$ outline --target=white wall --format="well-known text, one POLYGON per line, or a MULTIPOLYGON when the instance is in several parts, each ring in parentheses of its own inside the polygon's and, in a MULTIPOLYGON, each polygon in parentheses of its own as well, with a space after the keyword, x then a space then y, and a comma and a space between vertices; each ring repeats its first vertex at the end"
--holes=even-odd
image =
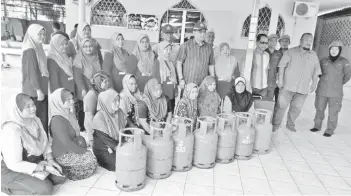
MULTIPOLYGON (((232 48, 239 49, 247 49, 247 38, 241 38, 241 31, 243 23, 246 18, 252 11, 253 0, 188 0, 203 13, 208 23, 208 28, 215 28, 216 36, 215 44, 219 44, 224 41, 228 42, 232 48)), ((291 45, 295 46, 299 44, 299 40, 302 33, 307 32, 314 34, 316 25, 317 17, 307 18, 296 18, 292 16, 294 0, 261 0, 260 4, 262 8, 267 4, 272 10, 272 15, 270 29, 270 33, 275 33, 279 14, 282 16, 285 22, 285 34, 291 35, 291 45)), ((161 17, 167 9, 171 7, 179 1, 177 0, 120 0, 126 9, 128 13, 145 14, 152 14, 161 17)), ((107 39, 116 31, 123 33, 123 34, 127 40, 136 40, 142 32, 148 34, 152 42, 158 42, 158 32, 136 30, 130 29, 106 26, 96 26, 92 25, 92 33, 94 37, 107 39)), ((67 24, 66 26, 69 33, 78 19, 78 5, 71 2, 73 1, 66 1, 67 24)), ((92 0, 86 7, 86 18, 89 23, 90 21, 91 7, 100 0, 92 0)))

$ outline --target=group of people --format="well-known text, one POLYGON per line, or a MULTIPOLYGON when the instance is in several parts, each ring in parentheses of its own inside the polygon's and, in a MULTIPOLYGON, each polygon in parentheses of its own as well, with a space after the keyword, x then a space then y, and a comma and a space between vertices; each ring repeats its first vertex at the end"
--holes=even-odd
POLYGON ((251 82, 253 94, 246 89, 246 80, 241 75, 237 60, 231 53, 231 49, 228 43, 221 43, 217 49, 213 43, 215 36, 213 31, 206 32, 208 27, 203 23, 197 23, 194 28, 194 38, 179 46, 173 43, 173 26, 165 25, 162 30, 163 41, 152 47, 148 36, 144 34, 140 36, 134 49, 131 54, 123 48, 124 36, 119 33, 114 33, 110 42, 110 47, 103 57, 100 44, 91 35, 91 29, 89 23, 80 23, 76 30, 76 36, 71 39, 61 33, 54 33, 51 38, 49 50, 46 55, 42 45, 45 35, 45 29, 41 25, 33 24, 29 27, 23 42, 22 69, 22 92, 10 100, 8 114, 2 126, 2 191, 11 194, 51 194, 54 184, 63 183, 65 179, 78 180, 91 176, 99 165, 111 171, 115 170, 115 159, 120 130, 127 127, 141 128, 149 135, 151 122, 171 122, 173 116, 191 118, 195 123, 198 116, 214 116, 223 112, 247 112, 251 110, 254 102, 253 95, 259 95, 265 99, 276 100, 273 122, 273 132, 279 128, 286 109, 290 103, 287 128, 295 130, 294 122, 300 112, 309 90, 313 91, 317 88, 316 106, 317 110, 314 132, 320 130, 326 104, 330 107, 329 111, 333 116, 329 117, 327 133, 331 135, 336 126, 337 114, 341 107, 342 87, 351 77, 351 70, 348 61, 340 55, 342 47, 339 42, 331 44, 329 57, 322 60, 320 65, 316 54, 311 50, 312 34, 304 34, 301 38, 300 46, 287 50, 291 39, 286 35, 279 39, 281 50, 275 50, 278 38, 274 35, 269 36, 262 34, 257 35, 257 47, 254 54, 251 82), (81 136, 82 131, 87 132, 87 139, 81 136), (177 95, 182 95, 179 101, 175 102, 177 95), (45 174, 40 181, 39 174, 45 174), (92 145, 92 152, 87 149, 92 145), (313 81, 309 89, 309 83, 313 81))

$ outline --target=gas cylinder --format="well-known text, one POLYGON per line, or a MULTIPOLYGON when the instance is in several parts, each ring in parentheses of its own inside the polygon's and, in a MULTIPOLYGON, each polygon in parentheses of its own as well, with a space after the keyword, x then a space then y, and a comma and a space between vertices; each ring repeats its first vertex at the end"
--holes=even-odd
POLYGON ((172 128, 171 124, 162 122, 150 122, 150 135, 144 137, 144 143, 147 148, 148 153, 147 154, 147 166, 146 173, 150 178, 155 179, 163 179, 169 177, 171 174, 173 159, 173 148, 174 146, 172 136, 172 128))
POLYGON ((116 178, 115 183, 117 188, 124 191, 136 191, 141 189, 145 186, 146 172, 147 151, 146 147, 142 143, 142 139, 141 135, 145 132, 143 130, 135 128, 128 128, 122 130, 119 134, 119 143, 116 149, 116 178))
POLYGON ((234 114, 223 114, 225 113, 217 115, 217 126, 218 140, 217 149, 216 162, 221 163, 229 163, 233 161, 234 161, 234 157, 236 144, 237 133, 235 125, 235 118, 234 114))
POLYGON ((173 120, 173 127, 175 127, 173 134, 174 148, 173 164, 172 169, 175 171, 184 172, 189 171, 192 167, 193 154, 194 144, 193 125, 193 121, 189 118, 178 117, 174 117, 173 120))
POLYGON ((260 154, 267 154, 269 151, 271 142, 272 134, 272 127, 271 120, 272 112, 268 110, 262 109, 256 109, 255 112, 255 127, 256 131, 254 147, 254 152, 260 154))
POLYGON ((215 165, 217 147, 218 139, 218 135, 216 131, 216 119, 211 117, 204 116, 197 118, 197 129, 196 129, 194 134, 195 138, 194 151, 193 165, 199 168, 205 169, 214 167, 215 165))
POLYGON ((237 144, 235 152, 235 158, 242 160, 246 160, 251 158, 253 151, 254 144, 255 138, 255 129, 253 125, 252 127, 252 122, 253 116, 251 113, 243 112, 237 112, 236 114, 235 112, 236 120, 236 127, 238 135, 237 136, 237 144))

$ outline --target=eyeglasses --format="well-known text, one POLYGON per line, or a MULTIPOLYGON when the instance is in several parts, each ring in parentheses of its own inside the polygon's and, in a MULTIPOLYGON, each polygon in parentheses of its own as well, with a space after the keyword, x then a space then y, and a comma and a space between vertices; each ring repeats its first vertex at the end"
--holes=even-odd
POLYGON ((267 42, 260 42, 258 43, 267 45, 269 43, 267 42))

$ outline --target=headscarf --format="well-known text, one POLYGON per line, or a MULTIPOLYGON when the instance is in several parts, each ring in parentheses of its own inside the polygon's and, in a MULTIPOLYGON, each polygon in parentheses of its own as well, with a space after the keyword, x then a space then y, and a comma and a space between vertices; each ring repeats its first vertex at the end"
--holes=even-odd
POLYGON ((120 33, 115 32, 112 36, 110 40, 111 41, 110 50, 110 51, 113 55, 113 61, 118 70, 122 71, 123 72, 127 72, 127 61, 129 54, 125 49, 121 48, 120 48, 116 45, 116 41, 118 36, 122 36, 122 37, 124 36, 120 33))
POLYGON ((228 98, 231 100, 232 106, 232 110, 236 112, 247 112, 251 107, 253 102, 253 98, 252 94, 245 89, 242 93, 238 93, 235 88, 236 85, 240 82, 244 84, 246 87, 246 81, 243 77, 239 77, 235 79, 235 84, 230 90, 227 94, 228 98))
POLYGON ((109 89, 99 94, 98 99, 97 109, 98 113, 95 115, 93 123, 93 128, 97 130, 101 131, 107 134, 112 138, 115 140, 118 140, 119 134, 118 132, 125 127, 125 123, 126 121, 124 113, 120 110, 116 111, 113 111, 112 107, 112 103, 115 98, 119 96, 117 92, 113 89, 109 89), (103 115, 99 115, 99 113, 101 114, 103 115))
POLYGON ((42 155, 46 150, 48 146, 48 140, 47 135, 39 118, 37 117, 24 119, 22 116, 22 112, 23 108, 26 103, 30 99, 29 95, 24 94, 20 93, 10 99, 7 105, 7 111, 4 118, 4 122, 1 127, 3 132, 6 125, 12 125, 16 126, 20 128, 22 144, 29 154, 33 155, 38 156, 42 155))
POLYGON ((101 86, 102 82, 106 79, 110 77, 103 71, 100 71, 98 72, 92 77, 90 81, 91 83, 92 88, 99 94, 99 93, 103 91, 102 87, 101 86))
POLYGON ((61 88, 60 88, 56 90, 51 94, 51 99, 49 99, 49 109, 50 107, 49 116, 49 122, 51 121, 54 116, 61 116, 67 120, 68 120, 71 125, 75 131, 77 138, 80 134, 80 127, 76 118, 75 114, 73 113, 69 110, 65 108, 64 109, 64 104, 65 100, 62 100, 62 94, 64 90, 68 91, 68 90, 61 88))
POLYGON ((154 97, 152 93, 153 88, 158 85, 160 85, 160 84, 157 79, 153 78, 146 83, 144 90, 144 93, 143 100, 147 106, 152 118, 159 120, 163 119, 166 116, 167 112, 167 102, 166 98, 163 94, 158 98, 154 97))
POLYGON ((190 119, 196 120, 197 116, 197 107, 198 109, 197 102, 197 98, 193 100, 190 99, 190 94, 192 89, 197 88, 199 87, 197 85, 193 83, 188 83, 190 84, 187 84, 184 91, 183 96, 178 103, 174 113, 177 114, 178 112, 179 107, 180 103, 185 102, 185 103, 187 106, 187 111, 190 119))
POLYGON ((221 103, 221 99, 215 88, 215 90, 211 92, 208 90, 208 86, 216 82, 215 78, 212 76, 207 76, 203 81, 200 86, 199 91, 199 95, 198 102, 200 115, 205 116, 209 116, 214 117, 217 115, 220 103, 221 103))
POLYGON ((70 41, 72 42, 74 46, 76 51, 80 50, 79 49, 82 45, 81 43, 83 39, 83 32, 85 27, 87 26, 91 27, 90 26, 87 22, 82 22, 84 23, 80 23, 78 26, 75 38, 74 38, 70 41))
POLYGON ((140 38, 137 40, 137 44, 132 53, 132 54, 136 56, 138 60, 138 62, 137 66, 140 72, 144 74, 150 74, 152 73, 152 69, 154 65, 155 61, 155 54, 151 47, 150 42, 149 36, 145 34, 142 34, 140 38), (141 43, 140 43, 143 38, 146 38, 149 44, 149 48, 145 51, 142 51, 140 48, 141 43))
POLYGON ((75 57, 73 65, 83 70, 83 74, 88 78, 91 79, 95 73, 101 70, 101 66, 98 55, 97 50, 97 46, 95 45, 93 40, 89 38, 85 38, 87 39, 83 39, 81 43, 81 47, 83 47, 84 44, 89 41, 93 46, 94 48, 92 54, 89 55, 84 53, 82 49, 82 48, 78 51, 78 55, 75 57))
MULTIPOLYGON (((230 55, 230 53, 227 55, 223 55, 219 52, 215 62, 215 67, 216 75, 217 75, 219 79, 227 80, 231 79, 232 76, 235 68, 237 65, 237 61, 235 57, 230 55)), ((230 50, 230 47, 228 43, 224 42, 220 44, 219 51, 223 50, 221 49, 225 46, 227 46, 230 50)))
POLYGON ((342 52, 342 47, 343 45, 341 41, 337 40, 334 41, 330 44, 328 48, 329 48, 329 57, 332 62, 334 62, 338 59, 342 52), (332 56, 330 52, 330 49, 333 47, 337 47, 339 48, 339 52, 336 56, 332 56))
POLYGON ((23 40, 22 52, 23 51, 24 51, 31 48, 35 50, 36 55, 40 71, 42 76, 49 77, 49 74, 47 66, 47 58, 42 45, 39 40, 37 40, 38 35, 41 30, 46 30, 44 27, 38 24, 31 24, 28 28, 28 29, 23 40))
MULTIPOLYGON (((161 83, 165 82, 167 79, 168 76, 171 82, 177 83, 176 77, 176 73, 175 66, 171 60, 165 58, 164 55, 158 57, 158 58, 160 65, 160 75, 161 83)), ((172 44, 167 44, 169 45, 161 45, 165 47, 161 48, 161 51, 163 51, 168 47, 172 47, 172 44)))
POLYGON ((58 65, 69 77, 73 77, 73 73, 72 68, 73 64, 71 60, 67 55, 66 53, 62 53, 60 46, 63 41, 66 40, 68 41, 66 37, 60 34, 56 34, 51 38, 49 51, 48 52, 48 58, 55 60, 58 65))
MULTIPOLYGON (((137 106, 140 101, 142 100, 142 96, 138 88, 134 94, 131 93, 128 87, 128 83, 131 77, 137 78, 135 76, 131 74, 126 74, 128 75, 125 75, 122 81, 123 85, 123 89, 121 92, 121 100, 122 98, 124 103, 120 105, 121 109, 123 110, 126 115, 131 111, 130 105, 132 104, 136 106, 137 106)), ((137 112, 137 108, 135 111, 137 112)))

